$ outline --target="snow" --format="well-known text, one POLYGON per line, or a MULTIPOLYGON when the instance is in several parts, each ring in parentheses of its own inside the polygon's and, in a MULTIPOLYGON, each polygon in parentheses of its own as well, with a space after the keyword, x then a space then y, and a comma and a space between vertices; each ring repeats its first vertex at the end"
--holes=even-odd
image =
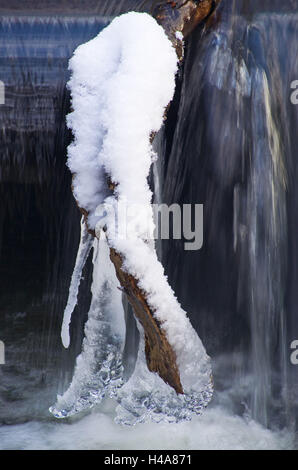
POLYGON ((112 240, 114 247, 125 257, 124 267, 139 280, 139 287, 147 293, 147 300, 149 305, 153 311, 155 316, 161 323, 173 348, 176 353, 178 366, 180 371, 181 381, 185 392, 192 390, 200 390, 204 384, 207 388, 211 372, 208 359, 201 341, 192 326, 184 311, 181 307, 176 298, 173 291, 169 285, 162 266, 158 260, 155 252, 142 240, 112 240))
POLYGON ((117 193, 120 202, 123 197, 127 203, 150 204, 152 196, 148 186, 147 179, 152 161, 152 149, 150 143, 150 135, 152 131, 158 131, 162 125, 165 108, 172 99, 175 87, 175 76, 177 69, 177 59, 175 50, 163 30, 150 15, 132 12, 118 17, 94 39, 78 47, 70 61, 71 78, 68 85, 71 91, 73 111, 68 117, 68 124, 75 136, 75 141, 68 149, 68 164, 74 176, 74 193, 80 205, 90 212, 89 226, 94 229, 96 221, 95 213, 96 207, 104 201, 106 190, 106 180, 105 173, 111 175, 113 181, 118 182, 117 193))
POLYGON ((177 31, 175 34, 176 39, 180 40, 178 41, 183 41, 184 39, 184 37, 182 33, 183 32, 177 31))
MULTIPOLYGON (((166 108, 174 94, 178 59, 175 50, 163 29, 150 15, 132 12, 118 17, 94 39, 78 47, 70 61, 71 77, 68 85, 71 91, 73 111, 68 117, 68 125, 73 131, 75 138, 68 150, 68 165, 74 176, 73 186, 75 196, 80 206, 89 212, 88 225, 96 230, 97 237, 101 236, 103 226, 106 226, 109 245, 114 247, 122 256, 125 269, 139 280, 139 285, 146 293, 148 303, 156 318, 161 324, 176 355, 185 397, 184 403, 167 385, 168 392, 155 374, 148 373, 145 358, 141 350, 135 372, 119 395, 118 400, 127 410, 137 406, 143 410, 143 403, 137 403, 141 394, 137 390, 141 382, 147 383, 147 400, 152 410, 161 408, 162 397, 156 394, 156 387, 168 395, 168 401, 175 404, 177 409, 170 411, 176 416, 184 416, 179 408, 192 408, 198 412, 205 407, 211 398, 212 390, 210 361, 199 338, 169 285, 162 266, 158 259, 152 243, 148 244, 148 212, 153 225, 152 194, 148 184, 148 176, 152 162, 156 159, 150 141, 150 136, 161 128, 166 108), (131 207, 137 203, 142 209, 130 222, 130 236, 116 236, 114 216, 114 206, 121 204, 131 207), (112 195, 107 192, 107 174, 116 185, 112 195), (143 382, 139 381, 142 368, 145 369, 143 382)), ((164 409, 168 408, 164 400, 164 409)), ((126 416, 122 421, 127 422, 126 416)))

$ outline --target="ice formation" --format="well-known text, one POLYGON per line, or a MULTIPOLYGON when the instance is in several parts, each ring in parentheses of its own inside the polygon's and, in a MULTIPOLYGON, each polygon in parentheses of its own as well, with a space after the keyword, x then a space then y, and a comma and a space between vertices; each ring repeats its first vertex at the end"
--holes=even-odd
POLYGON ((77 303, 78 293, 83 269, 93 244, 93 237, 88 233, 86 225, 82 217, 81 224, 81 236, 80 243, 77 255, 76 262, 72 276, 71 282, 69 290, 69 295, 67 305, 65 309, 61 333, 62 342, 65 348, 69 348, 70 341, 69 326, 71 321, 71 317, 77 303))
POLYGON ((114 269, 109 259, 109 250, 103 233, 101 240, 93 239, 93 266, 92 299, 87 322, 85 326, 85 337, 83 342, 82 353, 78 356, 72 382, 69 388, 62 396, 58 396, 57 404, 49 409, 55 417, 61 418, 73 415, 100 402, 105 395, 113 395, 122 384, 122 355, 124 343, 125 327, 121 292, 118 288, 118 284, 114 269))
MULTIPOLYGON (((71 76, 69 87, 71 91, 73 111, 68 117, 68 125, 72 130, 75 138, 68 151, 68 165, 74 175, 73 188, 78 204, 88 212, 88 226, 96 231, 97 237, 101 239, 104 225, 109 246, 115 248, 124 261, 124 268, 139 281, 139 286, 146 294, 147 302, 166 334, 169 342, 176 354, 184 395, 179 395, 156 374, 149 372, 145 358, 143 332, 140 324, 141 342, 136 367, 132 376, 122 388, 112 391, 119 403, 117 420, 121 423, 131 424, 148 419, 174 421, 190 418, 192 412, 199 413, 208 403, 212 394, 211 372, 210 361, 199 338, 169 285, 162 266, 151 243, 147 244, 148 228, 148 212, 153 225, 152 194, 148 184, 148 177, 153 158, 150 136, 161 128, 166 108, 174 95, 177 58, 175 50, 161 26, 148 14, 130 13, 118 17, 94 39, 78 47, 70 61, 71 76), (129 206, 137 203, 143 208, 130 222, 129 236, 117 236, 113 211, 107 210, 121 203, 129 206), (107 174, 115 186, 114 193, 110 194, 107 189, 107 174)), ((78 360, 73 382, 68 390, 52 411, 57 416, 66 416, 101 398, 108 388, 99 386, 99 393, 94 392, 94 385, 99 384, 103 358, 94 352, 94 348, 108 348, 109 340, 114 335, 103 336, 101 327, 103 320, 100 310, 101 299, 117 295, 117 288, 105 293, 106 285, 103 281, 105 274, 101 273, 102 281, 98 284, 100 269, 111 273, 112 266, 106 255, 106 262, 100 266, 100 258, 96 261, 93 288, 93 296, 82 354, 78 360)), ((111 353, 118 365, 120 347, 116 340, 117 346, 111 353)), ((121 310, 118 290, 117 311, 117 321, 119 326, 121 310)), ((64 325, 64 342, 68 343, 64 325)), ((69 323, 69 313, 65 320, 65 325, 69 323)))

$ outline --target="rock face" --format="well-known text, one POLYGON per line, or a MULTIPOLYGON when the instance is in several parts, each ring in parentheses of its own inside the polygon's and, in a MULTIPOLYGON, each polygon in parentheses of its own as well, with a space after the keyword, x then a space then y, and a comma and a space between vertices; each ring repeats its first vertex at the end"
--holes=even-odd
MULTIPOLYGON (((147 293, 140 289, 138 280, 123 268, 123 260, 121 256, 114 248, 110 247, 110 258, 115 268, 116 274, 123 291, 126 295, 133 309, 135 317, 143 327, 145 335, 145 350, 148 369, 152 372, 158 373, 161 378, 176 391, 177 394, 184 394, 183 389, 177 364, 176 355, 162 327, 154 316, 154 312, 149 308, 147 300, 147 293)), ((202 0, 198 1, 190 0, 188 1, 167 1, 159 2, 152 8, 152 15, 164 29, 170 39, 176 50, 179 60, 182 60, 183 54, 183 47, 181 39, 177 38, 177 32, 182 33, 183 37, 190 33, 199 23, 209 15, 212 10, 214 3, 212 0, 202 0)), ((112 183, 107 175, 107 185, 113 195, 117 183, 112 183)), ((87 224, 88 213, 82 208, 80 209, 87 224)), ((88 231, 95 237, 93 229, 88 231)), ((154 135, 150 137, 153 139, 154 135)))

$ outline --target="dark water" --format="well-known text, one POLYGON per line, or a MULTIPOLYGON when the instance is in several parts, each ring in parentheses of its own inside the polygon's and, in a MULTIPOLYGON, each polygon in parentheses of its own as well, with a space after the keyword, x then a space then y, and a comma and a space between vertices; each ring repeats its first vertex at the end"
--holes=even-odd
POLYGON ((15 17, 3 18, 0 29, 1 43, 0 51, 1 79, 5 84, 5 105, 0 106, 1 132, 1 171, 0 175, 1 209, 1 272, 0 323, 1 338, 6 344, 6 365, 1 368, 1 399, 0 412, 1 420, 8 422, 47 415, 45 402, 55 399, 58 385, 61 381, 60 371, 64 370, 63 377, 70 381, 74 359, 79 351, 83 332, 84 313, 88 308, 89 297, 88 286, 90 276, 86 273, 86 288, 82 288, 81 310, 82 316, 78 315, 77 329, 70 354, 65 355, 58 335, 79 239, 79 214, 70 190, 71 176, 65 165, 66 149, 71 137, 65 126, 65 116, 69 111, 69 97, 65 85, 68 78, 68 60, 76 46, 95 36, 107 22, 101 18, 64 18, 15 17), (29 391, 24 393, 24 381, 30 384, 29 391))
POLYGON ((238 404, 247 406, 253 417, 267 425, 274 420, 291 420, 296 401, 295 394, 297 371, 290 364, 290 342, 297 334, 295 289, 297 246, 295 239, 296 211, 294 202, 297 198, 295 180, 297 137, 297 110, 290 101, 290 85, 298 68, 295 47, 297 35, 297 15, 290 12, 286 14, 254 12, 252 2, 250 11, 235 2, 224 2, 219 12, 216 24, 208 32, 197 30, 188 43, 183 78, 171 114, 171 124, 165 130, 163 139, 167 142, 163 169, 164 173, 163 198, 166 202, 204 203, 205 239, 203 249, 196 253, 184 253, 181 242, 173 242, 164 249, 164 258, 170 281, 187 311, 192 312, 192 318, 212 357, 228 353, 227 365, 220 363, 217 387, 229 387, 231 377, 239 387, 244 373, 250 373, 250 381, 238 404), (285 43, 288 53, 284 54, 285 43))
MULTIPOLYGON (((298 245, 296 241, 297 197, 296 190, 297 108, 290 101, 290 83, 297 78, 297 1, 273 2, 224 1, 208 30, 199 27, 187 43, 185 63, 177 82, 177 90, 165 127, 158 136, 155 144, 160 156, 159 169, 160 197, 163 202, 204 203, 204 246, 199 252, 185 252, 179 241, 163 242, 162 255, 170 282, 214 361, 215 399, 241 415, 249 413, 253 418, 269 426, 295 426, 297 395, 297 371, 290 363, 290 342, 298 337, 298 323, 296 318, 298 245)), ((80 350, 84 322, 89 303, 90 264, 87 268, 72 326, 72 345, 70 351, 64 351, 60 343, 60 328, 79 237, 79 215, 71 193, 71 177, 65 165, 66 149, 71 137, 65 127, 65 116, 69 110, 69 96, 65 88, 68 60, 77 45, 95 36, 112 16, 141 4, 127 1, 95 2, 94 11, 74 10, 61 2, 59 7, 67 16, 53 14, 57 6, 38 8, 28 2, 28 9, 22 11, 17 1, 0 21, 0 79, 6 84, 6 104, 1 106, 0 233, 1 247, 0 338, 6 344, 6 365, 0 367, 0 421, 4 423, 23 422, 34 418, 49 419, 48 408, 70 381, 75 357, 80 350)), ((133 322, 129 319, 130 330, 126 351, 130 370, 136 342, 133 322)), ((144 2, 143 9, 151 9, 153 2, 144 2)))

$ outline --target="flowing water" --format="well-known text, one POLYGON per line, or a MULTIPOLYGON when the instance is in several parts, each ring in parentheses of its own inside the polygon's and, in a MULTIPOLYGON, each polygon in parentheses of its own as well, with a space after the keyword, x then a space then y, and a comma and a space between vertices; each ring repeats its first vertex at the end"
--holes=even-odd
MULTIPOLYGON (((108 399, 85 416, 57 422, 47 410, 68 387, 72 378, 76 356, 81 352, 85 322, 99 324, 103 319, 97 305, 90 305, 92 269, 91 254, 86 264, 71 327, 71 347, 66 351, 61 344, 60 329, 80 235, 80 217, 71 193, 71 177, 65 165, 67 146, 71 138, 65 126, 65 116, 69 110, 69 97, 66 88, 68 59, 77 45, 95 36, 115 15, 135 8, 141 2, 90 2, 90 11, 59 7, 64 14, 43 10, 24 12, 12 3, 11 10, 2 14, 0 28, 0 79, 5 83, 5 105, 0 105, 1 159, 0 186, 1 197, 0 226, 1 259, 0 338, 5 344, 6 364, 0 367, 0 448, 7 448, 283 448, 294 447, 297 417, 297 371, 290 361, 290 342, 298 338, 298 323, 296 318, 298 245, 295 237, 297 208, 295 151, 297 147, 297 107, 290 102, 291 82, 297 78, 298 62, 295 45, 298 25, 297 1, 267 2, 224 1, 207 29, 197 28, 187 43, 184 66, 177 79, 177 89, 166 123, 154 142, 159 158, 153 177, 156 202, 204 203, 204 245, 197 253, 184 251, 182 241, 173 240, 159 244, 158 248, 172 286, 212 358, 215 384, 214 398, 206 412, 189 423, 167 424, 142 424, 128 430, 114 423, 115 403, 108 399)), ((126 311, 127 335, 124 353, 124 375, 128 378, 134 367, 138 345, 138 333, 129 307, 126 311)), ((83 344, 82 358, 93 373, 97 373, 95 357, 100 353, 83 344)), ((142 9, 150 9, 153 2, 143 2, 142 9)))

